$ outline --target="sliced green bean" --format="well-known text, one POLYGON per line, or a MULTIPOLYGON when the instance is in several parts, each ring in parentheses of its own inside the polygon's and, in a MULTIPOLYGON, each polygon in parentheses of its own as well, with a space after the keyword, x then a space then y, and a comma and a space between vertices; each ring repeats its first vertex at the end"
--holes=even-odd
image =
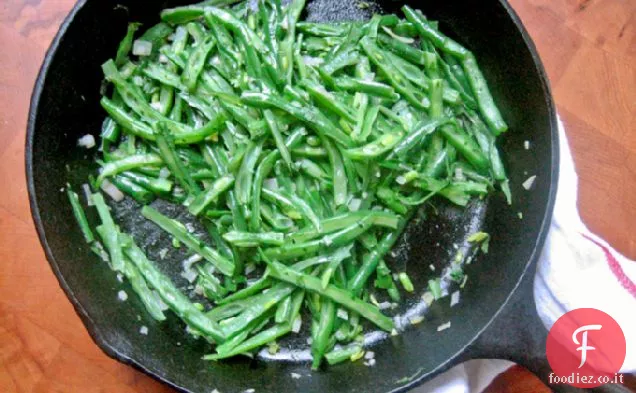
POLYGON ((389 318, 385 316, 374 306, 352 297, 348 291, 336 287, 332 285, 328 285, 326 289, 323 289, 320 279, 298 272, 278 262, 272 262, 267 264, 269 265, 271 276, 275 278, 289 283, 327 298, 351 311, 359 314, 382 329, 390 332, 394 327, 393 321, 389 318))
POLYGON ((164 230, 176 238, 194 252, 200 255, 219 269, 224 274, 230 276, 234 273, 234 264, 222 256, 215 250, 204 244, 201 240, 190 234, 184 225, 177 221, 169 218, 163 215, 153 208, 149 206, 144 206, 142 210, 142 215, 146 218, 152 221, 164 230))

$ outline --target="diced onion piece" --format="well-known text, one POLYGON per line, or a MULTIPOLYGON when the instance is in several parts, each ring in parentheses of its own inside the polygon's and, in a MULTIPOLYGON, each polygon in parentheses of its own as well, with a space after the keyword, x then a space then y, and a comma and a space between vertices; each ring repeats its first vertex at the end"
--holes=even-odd
POLYGON ((153 47, 153 46, 152 42, 147 41, 143 40, 137 40, 133 42, 133 47, 132 51, 133 55, 138 56, 147 56, 151 55, 153 47))
POLYGON ((450 306, 452 307, 458 304, 460 299, 460 292, 458 291, 456 291, 451 294, 451 299, 450 306))
POLYGON ((357 198, 352 198, 348 205, 349 210, 353 212, 357 211, 359 210, 362 203, 362 200, 357 198))
POLYGON ((321 58, 314 57, 308 56, 304 56, 303 59, 303 61, 305 64, 306 65, 314 67, 322 65, 324 62, 325 61, 321 58))
POLYGON ((530 141, 526 140, 525 142, 524 140, 524 146, 525 150, 529 150, 530 148, 530 141))
POLYGON ((346 310, 339 308, 337 311, 337 317, 344 320, 348 320, 348 314, 346 310))
POLYGON ((291 374, 290 374, 293 379, 300 379, 301 377, 301 375, 297 373, 292 372, 291 374))
POLYGON ((523 182, 522 186, 527 190, 530 190, 533 186, 537 177, 536 175, 532 175, 534 176, 530 176, 527 180, 523 182))
POLYGON ((292 327, 292 332, 297 333, 299 333, 301 329, 302 325, 302 320, 300 316, 298 316, 294 321, 292 327))
POLYGON ((140 334, 144 335, 148 335, 148 327, 144 325, 143 327, 142 325, 139 331, 140 334))
POLYGON ((433 294, 429 290, 422 295, 422 300, 429 306, 433 303, 435 299, 433 294))
POLYGON ((196 279, 198 275, 199 274, 195 271, 191 269, 192 270, 188 270, 181 273, 181 277, 182 277, 188 281, 189 283, 193 283, 196 279))
POLYGON ((124 290, 120 290, 118 293, 118 299, 123 302, 124 300, 125 302, 128 298, 128 296, 127 294, 124 290))
POLYGON ((466 179, 464 175, 463 169, 460 167, 459 167, 455 169, 455 179, 459 181, 462 181, 466 179))
POLYGON ((373 351, 367 351, 364 356, 365 361, 366 360, 369 360, 375 358, 375 352, 373 351))
POLYGON ((264 179, 263 184, 264 188, 265 188, 272 191, 277 191, 279 188, 279 186, 276 178, 275 178, 264 179))
POLYGON ((82 187, 87 203, 88 206, 94 206, 94 203, 92 197, 92 191, 87 183, 83 183, 85 184, 82 184, 82 187))
POLYGON ((437 327, 437 332, 440 332, 445 330, 451 327, 451 322, 449 321, 437 327))
POLYGON ((377 306, 380 310, 384 310, 391 309, 392 307, 392 303, 390 302, 381 302, 383 303, 378 303, 377 306))
POLYGON ((409 317, 409 321, 411 325, 415 325, 419 324, 424 321, 424 317, 420 316, 412 316, 414 317, 409 317))
POLYGON ((90 134, 87 134, 78 139, 78 146, 83 147, 87 149, 91 149, 91 148, 95 147, 96 144, 94 136, 90 134))
POLYGON ((101 186, 101 189, 114 200, 114 201, 119 202, 124 199, 124 194, 114 185, 107 180, 104 180, 101 186))
POLYGON ((192 268, 193 264, 202 260, 202 256, 198 254, 194 254, 182 262, 183 267, 183 271, 180 275, 188 281, 188 282, 193 283, 196 279, 198 275, 198 272, 192 268))
POLYGON ((170 177, 170 170, 166 167, 162 167, 159 173, 159 177, 163 179, 170 177))

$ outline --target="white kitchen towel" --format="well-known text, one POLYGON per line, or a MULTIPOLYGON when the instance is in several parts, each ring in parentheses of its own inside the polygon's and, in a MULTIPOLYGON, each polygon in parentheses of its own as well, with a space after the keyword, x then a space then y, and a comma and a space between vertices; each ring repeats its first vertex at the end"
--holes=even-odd
MULTIPOLYGON (((625 334, 627 343, 627 356, 621 372, 636 372, 636 262, 629 260, 617 252, 604 241, 590 232, 580 218, 577 205, 578 180, 572 156, 561 121, 559 121, 560 151, 560 167, 559 184, 552 224, 539 262, 534 284, 534 293, 538 313, 548 330, 560 316, 571 310, 579 308, 594 308, 604 311, 617 321, 625 334)), ((416 389, 412 393, 436 392, 445 393, 481 393, 496 376, 514 364, 500 360, 473 360, 457 366, 444 374, 416 389)))

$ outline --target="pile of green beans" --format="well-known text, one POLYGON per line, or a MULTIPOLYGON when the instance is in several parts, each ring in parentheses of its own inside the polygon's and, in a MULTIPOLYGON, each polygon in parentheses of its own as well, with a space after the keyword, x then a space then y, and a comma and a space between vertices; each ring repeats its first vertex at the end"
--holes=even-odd
POLYGON ((363 319, 388 333, 395 330, 393 319, 383 314, 369 291, 374 286, 395 303, 401 299, 399 284, 406 293, 416 290, 405 271, 394 272, 384 260, 416 209, 433 198, 464 206, 473 198, 483 198, 498 186, 510 200, 508 181, 495 141, 507 128, 472 53, 444 34, 420 12, 404 6, 405 21, 394 15, 375 16, 368 22, 326 24, 299 21, 306 0, 293 0, 284 7, 279 0, 259 1, 256 6, 234 0, 210 0, 199 4, 162 11, 162 22, 139 35, 139 24, 131 24, 114 58, 102 65, 108 88, 100 103, 108 115, 101 132, 101 171, 91 183, 94 191, 108 182, 143 205, 141 214, 201 259, 196 265, 196 286, 210 302, 204 307, 180 292, 112 218, 107 203, 98 191, 91 198, 101 220, 95 236, 77 195, 69 189, 69 198, 86 242, 103 255, 106 251, 111 268, 127 278, 153 318, 162 321, 168 308, 181 318, 192 332, 215 344, 215 352, 205 358, 215 360, 253 352, 298 329, 303 318, 309 325, 314 370, 326 359, 331 364, 360 357, 363 319), (210 233, 203 239, 150 205, 157 198, 184 206, 210 233))

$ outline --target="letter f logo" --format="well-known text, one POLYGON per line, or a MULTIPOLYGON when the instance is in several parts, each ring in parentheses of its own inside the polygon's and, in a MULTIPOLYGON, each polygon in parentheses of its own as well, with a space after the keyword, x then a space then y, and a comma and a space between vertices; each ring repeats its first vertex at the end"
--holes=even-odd
POLYGON ((586 362, 587 354, 587 350, 594 350, 597 348, 587 345, 588 341, 588 331, 593 330, 601 330, 602 325, 585 325, 575 330, 572 336, 572 339, 574 343, 581 346, 576 349, 577 351, 581 351, 581 362, 578 368, 580 369, 586 362), (582 339, 580 343, 577 337, 582 331, 582 339))

